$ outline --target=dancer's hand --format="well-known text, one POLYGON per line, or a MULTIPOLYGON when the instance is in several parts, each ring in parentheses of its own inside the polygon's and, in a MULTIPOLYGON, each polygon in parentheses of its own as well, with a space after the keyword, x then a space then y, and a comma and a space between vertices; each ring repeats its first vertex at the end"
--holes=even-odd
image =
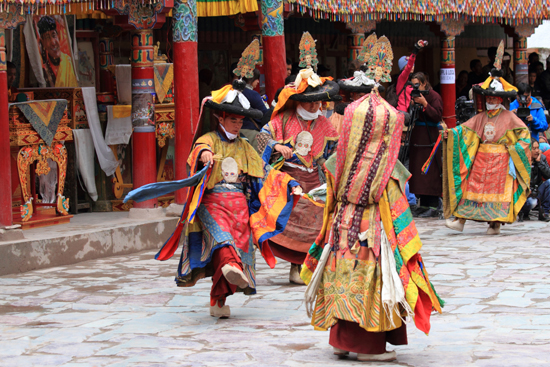
POLYGON ((288 147, 281 144, 276 144, 274 148, 276 151, 281 153, 285 159, 290 159, 292 156, 292 149, 288 147))
POLYGON ((301 186, 296 186, 292 188, 292 194, 295 195, 301 195, 303 192, 303 190, 301 186))
POLYGON ((213 155, 211 151, 206 150, 202 152, 200 159, 200 161, 204 164, 212 163, 213 159, 213 155))
POLYGON ((443 134, 443 138, 446 139, 448 139, 448 130, 445 130, 443 134))

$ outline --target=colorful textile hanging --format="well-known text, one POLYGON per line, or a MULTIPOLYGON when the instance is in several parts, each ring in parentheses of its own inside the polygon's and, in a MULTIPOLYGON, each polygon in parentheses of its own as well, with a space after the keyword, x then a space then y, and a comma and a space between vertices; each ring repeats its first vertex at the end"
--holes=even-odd
POLYGON ((241 14, 258 11, 258 5, 257 1, 253 0, 197 0, 197 17, 229 16, 241 13, 241 14))
POLYGON ((328 19, 332 21, 354 22, 375 21, 403 21, 444 22, 449 19, 464 18, 467 22, 494 23, 511 25, 534 24, 540 24, 542 20, 548 18, 549 11, 547 0, 519 0, 515 1, 507 0, 500 1, 486 0, 456 2, 447 0, 441 1, 430 0, 422 1, 409 0, 399 1, 384 0, 380 1, 364 0, 353 1, 349 0, 318 0, 314 1, 306 0, 288 0, 291 10, 303 14, 307 13, 317 19, 328 19))
POLYGON ((173 68, 173 64, 169 63, 165 63, 161 64, 154 64, 154 77, 155 91, 160 103, 164 103, 163 102, 165 98, 172 86, 174 78, 173 68))
POLYGON ((28 121, 48 146, 50 146, 55 136, 58 126, 62 119, 67 106, 67 100, 61 99, 56 100, 23 102, 13 104, 21 111, 28 121))

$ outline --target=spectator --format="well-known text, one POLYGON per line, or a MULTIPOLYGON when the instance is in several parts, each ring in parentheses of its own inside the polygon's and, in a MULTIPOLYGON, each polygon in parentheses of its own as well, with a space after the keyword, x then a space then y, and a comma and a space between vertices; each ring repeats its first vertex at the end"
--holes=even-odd
POLYGON ((481 62, 479 59, 475 59, 470 61, 470 67, 471 71, 468 75, 468 84, 470 88, 474 85, 479 84, 484 82, 486 78, 487 77, 482 74, 483 67, 481 62))
POLYGON ((538 78, 544 71, 544 66, 542 62, 535 62, 529 66, 530 70, 532 68, 536 73, 538 78))
POLYGON ((539 202, 539 221, 550 222, 550 167, 546 158, 540 151, 538 141, 533 140, 531 147, 532 162, 531 171, 531 181, 530 183, 531 193, 519 214, 518 221, 530 220, 529 213, 539 202))
POLYGON ((510 67, 509 67, 511 59, 511 55, 507 52, 505 52, 503 56, 501 69, 503 72, 503 78, 510 84, 514 84, 514 74, 510 67))
POLYGON ((421 105, 417 120, 414 125, 410 140, 410 156, 409 169, 412 175, 410 181, 410 191, 420 198, 420 203, 419 210, 412 214, 422 217, 438 217, 439 198, 442 194, 442 180, 441 176, 442 162, 442 150, 438 149, 433 166, 426 175, 421 172, 421 168, 431 155, 432 149, 439 135, 439 124, 442 118, 443 105, 441 96, 431 88, 427 75, 421 72, 418 72, 412 75, 411 84, 419 84, 419 91, 427 91, 427 94, 423 94, 418 97, 413 98, 415 104, 421 105))
POLYGON ((550 106, 550 69, 549 71, 550 63, 550 56, 546 62, 546 66, 547 66, 546 70, 541 73, 538 77, 536 83, 537 88, 540 90, 540 94, 543 100, 545 106, 550 106))
POLYGON ((482 74, 484 78, 483 80, 485 80, 488 76, 491 70, 493 69, 497 51, 497 47, 490 47, 488 50, 489 63, 483 67, 482 72, 482 74))
MULTIPOLYGON (((261 123, 263 128, 271 119, 271 117, 277 102, 278 102, 278 99, 279 95, 283 88, 279 88, 276 92, 275 96, 270 108, 265 112, 261 123)), ((259 152, 260 154, 264 152, 259 152)))
MULTIPOLYGON (((524 122, 528 127, 531 133, 532 140, 537 141, 539 140, 539 133, 548 130, 548 125, 544 111, 544 109, 540 102, 535 98, 531 96, 531 89, 529 85, 525 83, 520 83, 518 86, 518 95, 524 95, 527 99, 527 106, 530 110, 530 115, 525 118, 524 122)), ((511 111, 517 114, 517 109, 520 107, 518 99, 517 99, 510 104, 510 111, 511 111)))
POLYGON ((471 87, 468 83, 468 73, 466 70, 462 70, 458 75, 457 79, 456 80, 456 97, 457 99, 462 96, 464 96, 468 98, 469 91, 471 87))
MULTIPOLYGON (((249 101, 252 109, 260 110, 263 114, 268 110, 261 96, 254 88, 258 85, 260 77, 260 73, 258 69, 254 69, 254 76, 250 79, 243 78, 247 84, 246 87, 242 93, 249 101)), ((248 117, 243 118, 243 124, 240 133, 246 137, 251 145, 257 150, 256 134, 257 135, 263 126, 262 123, 262 119, 255 120, 248 117)))
POLYGON ((542 95, 541 94, 540 90, 536 84, 537 74, 536 70, 530 66, 529 70, 528 77, 529 86, 531 87, 532 95, 536 97, 540 97, 542 95))
POLYGON ((540 57, 538 53, 534 52, 532 53, 530 53, 528 57, 528 64, 530 67, 533 63, 537 63, 540 62, 540 57))
POLYGON ((292 73, 292 61, 288 58, 286 58, 286 68, 287 74, 286 72, 286 77, 290 76, 292 73))
POLYGON ((404 112, 408 112, 411 99, 410 92, 411 94, 412 88, 410 85, 408 87, 406 84, 409 80, 409 76, 414 72, 414 68, 416 57, 419 51, 427 45, 427 42, 420 40, 416 43, 415 43, 413 51, 410 56, 404 56, 399 59, 398 64, 401 72, 398 78, 396 86, 396 91, 398 103, 397 104, 397 110, 404 112))

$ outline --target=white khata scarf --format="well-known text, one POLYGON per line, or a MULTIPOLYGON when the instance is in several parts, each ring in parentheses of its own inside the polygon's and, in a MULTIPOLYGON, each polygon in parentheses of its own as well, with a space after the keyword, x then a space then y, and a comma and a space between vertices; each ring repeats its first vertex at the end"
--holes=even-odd
POLYGON ((381 252, 380 256, 382 272, 382 305, 392 327, 396 326, 393 320, 392 313, 394 312, 406 323, 410 322, 414 313, 407 301, 405 297, 405 291, 402 282, 397 273, 395 259, 393 254, 391 245, 387 237, 383 224, 380 223, 382 228, 381 233, 381 252), (406 314, 405 318, 401 317, 400 304, 406 314))

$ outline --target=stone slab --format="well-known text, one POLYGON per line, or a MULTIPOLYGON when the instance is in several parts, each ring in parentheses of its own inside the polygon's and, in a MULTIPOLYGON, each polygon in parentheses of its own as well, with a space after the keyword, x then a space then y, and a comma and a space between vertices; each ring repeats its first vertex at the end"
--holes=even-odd
POLYGON ((127 212, 113 212, 111 213, 91 213, 79 214, 72 219, 71 223, 52 227, 31 229, 23 231, 24 238, 16 238, 5 241, 0 241, 0 275, 5 275, 58 266, 73 264, 83 261, 96 259, 108 256, 129 254, 145 250, 158 249, 170 236, 177 222, 177 218, 156 216, 143 219, 130 219, 127 212))

